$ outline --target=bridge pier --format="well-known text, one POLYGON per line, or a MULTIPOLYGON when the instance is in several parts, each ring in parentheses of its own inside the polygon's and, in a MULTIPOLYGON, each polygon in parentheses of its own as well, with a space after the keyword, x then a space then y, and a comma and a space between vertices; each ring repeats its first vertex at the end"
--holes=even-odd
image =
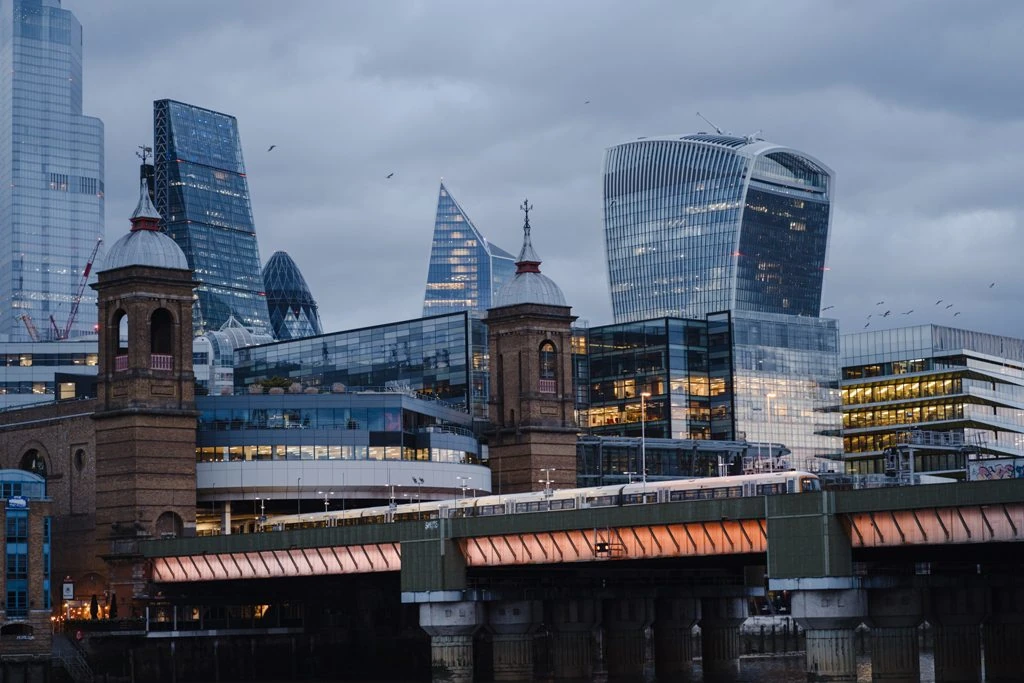
POLYGON ((740 641, 740 627, 747 617, 747 607, 745 598, 729 597, 707 597, 701 599, 701 614, 700 618, 701 636, 702 666, 705 677, 736 673, 739 669, 740 641))
POLYGON ((680 597, 666 596, 658 598, 655 607, 654 638, 655 670, 658 678, 684 676, 692 673, 694 653, 692 629, 700 617, 700 600, 694 597, 680 597))
POLYGON ((918 683, 920 679, 920 654, 918 636, 918 628, 923 618, 923 603, 920 591, 911 588, 874 589, 868 592, 868 624, 871 628, 871 649, 872 681, 891 683, 918 683))
POLYGON ((533 644, 534 634, 539 625, 541 611, 540 604, 534 601, 502 601, 488 604, 488 625, 493 635, 492 647, 493 651, 493 681, 520 681, 533 679, 534 673, 534 655, 533 644))
POLYGON ((550 606, 551 614, 551 642, 554 677, 558 679, 591 679, 594 672, 594 654, 593 641, 594 631, 599 619, 597 611, 599 602, 592 599, 567 599, 552 601, 550 606))
POLYGON ((645 671, 647 647, 647 633, 653 619, 653 608, 652 599, 645 597, 628 597, 626 598, 606 600, 603 606, 603 621, 605 629, 604 650, 606 667, 610 679, 642 679, 645 671))
POLYGON ((473 679, 473 636, 484 622, 484 608, 481 602, 453 602, 451 603, 424 603, 420 605, 420 626, 431 636, 431 650, 432 680, 450 683, 471 683, 473 679))
POLYGON ((1020 680, 1024 672, 1024 591, 1024 585, 997 585, 992 588, 991 597, 991 613, 984 623, 983 632, 986 679, 989 683, 1009 683, 1020 680))
POLYGON ((864 591, 859 589, 838 589, 834 590, 801 590, 794 593, 791 604, 793 614, 799 625, 805 629, 806 645, 806 668, 809 681, 824 682, 853 682, 857 681, 855 642, 855 629, 863 620, 867 612, 867 598, 864 591))
POLYGON ((933 627, 935 676, 936 683, 974 683, 981 680, 981 645, 980 626, 985 614, 986 595, 981 583, 971 582, 932 588, 929 595, 928 620, 933 627))

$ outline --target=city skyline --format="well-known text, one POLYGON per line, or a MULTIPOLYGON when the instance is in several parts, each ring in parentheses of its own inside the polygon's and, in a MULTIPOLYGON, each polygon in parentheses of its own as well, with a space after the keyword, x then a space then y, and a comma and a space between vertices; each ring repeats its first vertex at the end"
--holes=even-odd
POLYGON ((680 8, 652 1, 630 8, 572 5, 515 10, 455 4, 429 12, 405 3, 356 8, 297 5, 286 12, 275 3, 191 3, 168 7, 134 7, 131 3, 64 1, 85 25, 86 110, 107 120, 110 202, 124 206, 134 201, 112 175, 135 175, 131 154, 146 135, 148 101, 171 96, 237 115, 244 143, 255 217, 265 254, 286 247, 324 303, 324 330, 345 329, 415 316, 420 307, 438 177, 459 178, 459 195, 496 244, 516 244, 518 203, 525 194, 536 206, 534 229, 545 237, 545 271, 559 284, 582 321, 601 325, 612 321, 601 235, 600 167, 604 149, 640 137, 709 129, 695 114, 698 109, 725 130, 745 135, 764 127, 763 137, 823 159, 836 173, 835 211, 822 305, 841 320, 842 332, 929 321, 1024 337, 1024 321, 1004 314, 1024 282, 1013 261, 1021 246, 1021 207, 1011 186, 1020 162, 1005 149, 1021 124, 1013 66, 1021 55, 1007 29, 1024 21, 1022 9, 1008 3, 989 3, 981 10, 934 2, 924 15, 909 6, 874 11, 797 3, 731 9, 734 38, 744 42, 773 29, 809 38, 774 48, 771 63, 750 60, 712 37, 725 16, 716 8, 680 8), (465 37, 458 51, 425 38, 442 26, 465 37), (256 41, 274 61, 235 57, 256 41), (145 24, 162 27, 157 41, 137 29, 145 24), (632 26, 644 40, 622 42, 623 31, 632 26), (981 53, 963 53, 965 41, 987 46, 981 53), (186 55, 172 47, 186 40, 197 47, 186 55), (563 55, 567 31, 577 48, 563 55), (686 40, 668 40, 680 26, 686 40))

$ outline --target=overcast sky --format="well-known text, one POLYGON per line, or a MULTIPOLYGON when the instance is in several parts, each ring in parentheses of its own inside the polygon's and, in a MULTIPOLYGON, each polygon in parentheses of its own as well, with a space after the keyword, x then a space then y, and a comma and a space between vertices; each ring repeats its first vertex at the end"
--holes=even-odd
POLYGON ((424 0, 174 0, 63 0, 83 24, 85 114, 101 117, 106 127, 106 215, 108 242, 124 233, 137 197, 137 144, 152 144, 152 100, 169 97, 238 117, 262 262, 283 248, 296 260, 319 304, 326 331, 418 318, 421 310, 440 178, 489 240, 516 254, 521 242, 521 200, 527 195, 533 204, 534 244, 544 263, 541 269, 561 286, 576 315, 594 325, 611 322, 601 216, 601 174, 604 148, 640 136, 706 131, 696 110, 737 135, 754 132, 817 157, 836 171, 833 222, 823 304, 847 332, 879 327, 932 322, 1024 337, 1019 294, 1024 286, 1024 191, 1024 3, 1013 0, 790 0, 733 2, 554 0, 509 2, 424 0))

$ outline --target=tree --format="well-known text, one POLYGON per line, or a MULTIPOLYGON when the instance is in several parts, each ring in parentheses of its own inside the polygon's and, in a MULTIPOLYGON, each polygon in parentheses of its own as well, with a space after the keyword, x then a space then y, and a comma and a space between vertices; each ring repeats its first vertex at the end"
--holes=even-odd
POLYGON ((98 613, 98 604, 97 595, 93 594, 91 598, 90 607, 90 615, 92 620, 96 620, 98 613))
POLYGON ((111 593, 110 601, 109 606, 109 618, 114 620, 117 616, 117 593, 111 593))
POLYGON ((287 389, 294 383, 293 379, 281 377, 282 376, 274 376, 263 381, 262 384, 264 388, 272 388, 277 387, 287 389))

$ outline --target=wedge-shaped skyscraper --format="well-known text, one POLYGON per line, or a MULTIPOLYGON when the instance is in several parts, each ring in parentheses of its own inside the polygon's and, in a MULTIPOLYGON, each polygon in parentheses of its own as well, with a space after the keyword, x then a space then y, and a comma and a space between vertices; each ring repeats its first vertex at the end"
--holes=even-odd
POLYGON ((440 187, 423 310, 425 316, 467 311, 481 316, 491 307, 494 293, 516 273, 515 256, 490 243, 479 231, 442 183, 440 187))
POLYGON ((170 100, 159 100, 154 103, 154 151, 156 207, 162 217, 162 226, 186 254, 198 285, 196 291, 198 298, 194 313, 194 327, 197 334, 218 329, 232 317, 256 332, 270 332, 270 326, 257 242, 237 123, 233 116, 170 100))
POLYGON ((697 318, 719 311, 818 316, 831 215, 832 172, 820 162, 804 153, 753 137, 698 133, 680 137, 647 139, 617 145, 607 150, 604 168, 605 243, 614 319, 616 323, 666 316, 697 318))

